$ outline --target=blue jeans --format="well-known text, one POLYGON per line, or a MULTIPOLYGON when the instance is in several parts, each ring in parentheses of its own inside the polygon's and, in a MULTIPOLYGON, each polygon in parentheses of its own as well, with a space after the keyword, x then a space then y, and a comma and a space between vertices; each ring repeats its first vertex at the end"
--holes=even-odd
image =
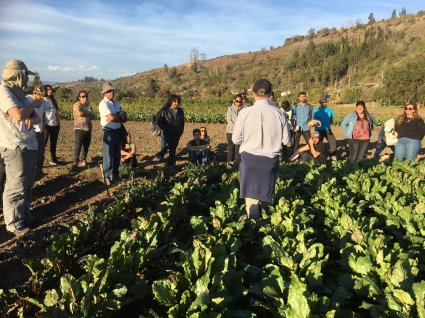
POLYGON ((421 146, 421 141, 419 140, 403 137, 404 138, 399 138, 397 143, 395 147, 395 155, 398 160, 398 161, 402 161, 405 159, 411 161, 415 161, 421 146))
POLYGON ((207 150, 199 152, 189 151, 189 162, 193 164, 207 164, 209 159, 209 153, 207 150))
POLYGON ((120 128, 115 130, 103 130, 102 142, 103 158, 103 169, 105 178, 115 181, 119 178, 119 170, 121 154, 121 132, 120 128))

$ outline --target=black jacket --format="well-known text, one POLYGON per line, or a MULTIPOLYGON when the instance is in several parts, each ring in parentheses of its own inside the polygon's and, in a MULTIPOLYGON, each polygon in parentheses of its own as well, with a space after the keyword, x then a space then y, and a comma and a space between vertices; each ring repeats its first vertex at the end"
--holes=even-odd
POLYGON ((174 118, 171 107, 161 111, 158 122, 159 127, 163 130, 166 135, 178 137, 178 138, 183 134, 185 121, 183 109, 179 107, 177 109, 177 114, 174 118))

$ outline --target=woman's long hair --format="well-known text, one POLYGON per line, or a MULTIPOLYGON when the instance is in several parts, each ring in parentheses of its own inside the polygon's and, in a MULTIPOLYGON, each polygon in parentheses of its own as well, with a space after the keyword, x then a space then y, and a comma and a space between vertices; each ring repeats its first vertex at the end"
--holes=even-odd
MULTIPOLYGON (((47 97, 50 98, 54 107, 58 110, 59 110, 59 107, 57 102, 53 94, 51 94, 51 95, 47 97)), ((50 88, 51 88, 51 89, 53 93, 53 87, 50 85, 44 85, 44 89, 47 93, 47 89, 50 88)))
MULTIPOLYGON (((367 121, 371 122, 371 118, 369 112, 367 110, 366 105, 364 101, 359 101, 356 103, 356 107, 358 106, 362 106, 364 109, 364 118, 368 120, 367 121)), ((361 120, 361 119, 356 111, 357 119, 357 120, 361 120)))
MULTIPOLYGON (((398 117, 396 121, 395 125, 398 125, 396 126, 403 124, 403 123, 408 121, 407 115, 406 114, 406 110, 404 110, 403 114, 398 117)), ((420 118, 420 115, 418 111, 416 103, 412 102, 408 102, 405 107, 405 108, 410 105, 413 106, 414 110, 414 112, 413 119, 418 118, 420 118)))

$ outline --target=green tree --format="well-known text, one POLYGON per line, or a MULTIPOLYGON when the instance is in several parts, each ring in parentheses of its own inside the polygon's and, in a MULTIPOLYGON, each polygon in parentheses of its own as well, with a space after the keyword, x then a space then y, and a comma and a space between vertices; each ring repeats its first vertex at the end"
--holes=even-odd
POLYGON ((152 78, 148 78, 145 87, 145 95, 151 98, 155 97, 156 93, 160 91, 160 86, 159 84, 156 80, 152 78))
POLYGON ((377 21, 376 20, 373 13, 370 13, 368 17, 368 24, 373 24, 377 21))
POLYGON ((391 15, 391 19, 393 19, 397 18, 396 8, 395 10, 394 8, 391 15))
POLYGON ((405 7, 403 7, 399 14, 400 17, 405 17, 407 14, 407 12, 405 7))

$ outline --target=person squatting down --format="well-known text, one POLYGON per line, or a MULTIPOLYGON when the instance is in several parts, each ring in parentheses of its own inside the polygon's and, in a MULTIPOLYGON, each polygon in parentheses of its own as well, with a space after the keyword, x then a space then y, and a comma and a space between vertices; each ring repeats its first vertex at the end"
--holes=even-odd
POLYGON ((235 144, 240 145, 241 162, 240 163, 240 197, 245 199, 248 219, 254 219, 260 216, 259 206, 260 202, 270 203, 273 201, 275 184, 278 174, 279 158, 281 155, 282 144, 287 145, 289 142, 289 131, 287 122, 284 114, 280 109, 270 104, 269 100, 272 89, 271 83, 265 79, 260 79, 254 83, 253 90, 255 102, 253 106, 244 109, 238 114, 232 136, 232 140, 235 144))
POLYGON ((194 139, 188 142, 187 147, 187 148, 189 152, 189 162, 193 164, 201 164, 203 165, 208 163, 209 159, 209 142, 203 139, 201 139, 201 133, 200 129, 194 129, 193 131, 193 135, 194 139))

